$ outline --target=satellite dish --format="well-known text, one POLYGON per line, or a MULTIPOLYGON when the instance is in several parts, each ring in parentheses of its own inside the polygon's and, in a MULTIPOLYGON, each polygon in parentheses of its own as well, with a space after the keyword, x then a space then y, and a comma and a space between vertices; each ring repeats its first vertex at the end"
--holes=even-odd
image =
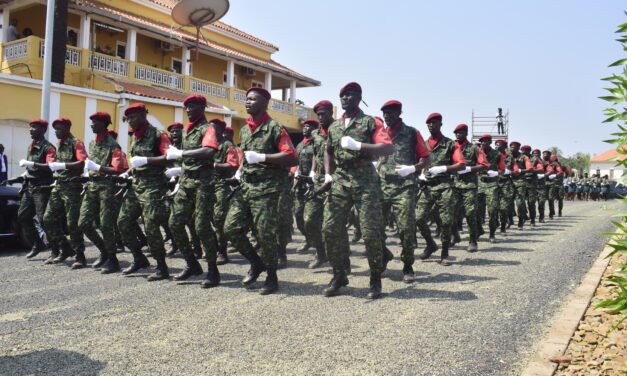
POLYGON ((200 32, 201 27, 215 22, 222 18, 229 10, 229 0, 181 0, 172 8, 171 16, 175 22, 183 26, 194 26, 196 29, 196 36, 195 61, 198 61, 200 32))

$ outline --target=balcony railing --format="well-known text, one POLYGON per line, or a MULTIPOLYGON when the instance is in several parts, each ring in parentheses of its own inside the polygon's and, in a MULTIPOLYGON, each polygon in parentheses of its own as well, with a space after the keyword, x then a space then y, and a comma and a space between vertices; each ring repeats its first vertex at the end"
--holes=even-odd
POLYGON ((296 109, 296 114, 299 119, 308 119, 312 117, 311 114, 311 110, 308 108, 300 106, 297 106, 296 109))
POLYGON ((24 39, 24 40, 15 41, 3 44, 2 52, 2 56, 3 60, 10 61, 12 60, 26 57, 28 53, 28 40, 24 39))
MULTIPOLYGON (((81 67, 81 49, 67 45, 66 48, 66 55, 65 60, 66 64, 77 66, 81 67)), ((43 40, 41 40, 39 50, 39 57, 42 58, 44 57, 45 44, 43 40)))
POLYGON ((198 93, 228 100, 230 95, 228 87, 219 86, 219 85, 193 78, 189 78, 189 83, 190 91, 198 93))
POLYGON ((174 73, 169 72, 156 68, 137 63, 135 66, 135 79, 148 82, 154 84, 169 87, 175 89, 182 90, 184 87, 184 76, 174 73))
POLYGON ((129 77, 129 63, 128 61, 111 56, 99 53, 91 53, 89 61, 89 68, 97 71, 114 74, 126 77, 129 77))
POLYGON ((234 96, 233 98, 234 102, 238 103, 243 104, 246 102, 246 92, 238 89, 234 89, 234 96))
POLYGON ((271 104, 271 109, 275 111, 284 113, 288 114, 292 114, 292 104, 286 102, 280 101, 276 99, 272 99, 271 104))

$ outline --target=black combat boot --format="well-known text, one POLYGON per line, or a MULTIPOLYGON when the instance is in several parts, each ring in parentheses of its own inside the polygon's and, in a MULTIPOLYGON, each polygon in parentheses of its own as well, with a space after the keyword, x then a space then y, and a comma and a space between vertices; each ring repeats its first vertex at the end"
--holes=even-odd
MULTIPOLYGON (((46 250, 47 248, 46 244, 43 241, 39 236, 36 236, 33 246, 31 250, 26 256, 27 259, 30 259, 36 256, 41 252, 46 250)), ((58 248, 57 251, 58 253, 58 248)))
POLYGON ((316 258, 309 264, 308 268, 311 269, 315 269, 320 267, 329 261, 328 260, 328 259, 323 248, 318 248, 316 254, 316 258))
POLYGON ((109 257, 109 255, 103 251, 100 251, 100 254, 98 259, 92 265, 93 268, 97 269, 102 267, 108 259, 109 257))
POLYGON ((278 257, 277 269, 283 269, 287 267, 287 259, 286 250, 284 247, 280 247, 277 251, 278 257))
POLYGON ((202 268, 195 255, 189 250, 185 255, 186 266, 180 274, 174 276, 174 279, 180 281, 189 279, 191 276, 200 275, 203 273, 202 268))
POLYGON ((86 259, 83 251, 77 251, 76 253, 75 262, 72 264, 71 269, 77 269, 84 268, 86 265, 86 259))
POLYGON ((202 247, 194 247, 193 252, 193 253, 198 261, 199 260, 203 258, 203 252, 202 247))
POLYGON ((217 259, 216 264, 219 265, 224 265, 229 263, 230 261, 227 252, 227 248, 225 243, 224 245, 220 246, 220 248, 218 251, 217 259))
POLYGON ((405 263, 403 269, 403 280, 401 280, 405 283, 410 283, 414 282, 415 278, 415 274, 411 263, 405 263))
POLYGON ((278 278, 276 272, 276 268, 267 267, 267 277, 264 284, 260 290, 260 295, 268 295, 278 291, 279 286, 278 283, 278 278))
POLYGON ((150 263, 146 256, 142 252, 138 250, 134 250, 132 253, 133 257, 133 260, 130 266, 122 271, 123 274, 127 275, 135 273, 141 269, 149 267, 150 263))
POLYGON ((383 254, 383 267, 382 272, 386 271, 388 263, 393 260, 394 256, 392 252, 386 247, 384 245, 383 254))
POLYGON ((448 260, 450 243, 443 243, 442 246, 441 258, 439 262, 442 266, 450 266, 451 264, 449 260, 448 260))
POLYGON ((166 263, 165 257, 161 257, 156 259, 157 262, 156 271, 152 274, 147 277, 148 282, 149 281, 153 281, 164 280, 169 279, 170 275, 169 274, 168 267, 166 263))
POLYGON ((108 255, 108 259, 103 266, 101 270, 102 275, 103 274, 109 274, 117 272, 121 271, 120 270, 119 262, 115 253, 112 253, 108 255))
POLYGON ((246 277, 241 281, 245 285, 249 285, 255 282, 258 278, 261 273, 266 270, 266 268, 258 254, 251 249, 248 259, 250 263, 250 268, 246 277))
POLYGON ((470 253, 474 253, 478 251, 478 248, 477 239, 476 239, 471 236, 471 238, 469 241, 469 246, 468 244, 467 251, 470 253))
POLYGON ((369 282, 370 287, 369 291, 367 295, 367 299, 371 299, 372 300, 380 298, 382 296, 382 292, 381 274, 379 273, 371 272, 370 279, 370 284, 369 282))
POLYGON ((51 248, 51 252, 49 256, 43 263, 47 265, 56 263, 54 261, 58 256, 59 258, 60 253, 59 249, 57 245, 52 245, 51 248))
POLYGON ((210 288, 218 286, 220 283, 220 274, 216 262, 208 262, 206 278, 201 282, 201 288, 210 288))
POLYGON ((343 268, 339 268, 333 267, 333 277, 329 284, 323 291, 323 295, 327 297, 331 297, 337 295, 341 287, 347 286, 349 282, 345 272, 343 268))
POLYGON ((491 227, 489 231, 489 242, 491 243, 495 243, 496 241, 495 237, 496 227, 491 227))
POLYGON ((344 259, 343 265, 344 271, 347 276, 352 274, 352 269, 350 259, 350 257, 348 257, 344 259))
POLYGON ((452 231, 451 246, 453 246, 461 242, 461 238, 458 230, 457 229, 453 229, 452 231))
POLYGON ((67 240, 68 239, 63 239, 62 243, 61 244, 61 251, 59 255, 55 258, 53 259, 53 263, 59 263, 63 262, 68 258, 74 256, 76 253, 67 240))
POLYGON ((303 245, 296 250, 296 252, 300 253, 304 253, 308 252, 311 247, 311 245, 308 240, 303 245))
POLYGON ((173 240, 171 244, 171 249, 165 253, 168 258, 171 258, 175 256, 178 251, 178 248, 175 242, 173 240))
POLYGON ((425 260, 429 258, 432 254, 436 252, 438 249, 437 245, 432 238, 428 237, 426 238, 425 238, 427 245, 422 253, 418 256, 421 260, 425 260))

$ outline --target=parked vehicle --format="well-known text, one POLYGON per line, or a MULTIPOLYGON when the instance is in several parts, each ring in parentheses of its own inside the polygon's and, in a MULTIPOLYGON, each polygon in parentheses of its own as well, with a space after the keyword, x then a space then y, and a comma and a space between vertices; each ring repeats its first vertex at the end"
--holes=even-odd
POLYGON ((27 249, 32 248, 32 243, 26 236, 18 221, 17 215, 20 201, 19 188, 11 186, 0 186, 0 245, 5 246, 15 246, 27 249))

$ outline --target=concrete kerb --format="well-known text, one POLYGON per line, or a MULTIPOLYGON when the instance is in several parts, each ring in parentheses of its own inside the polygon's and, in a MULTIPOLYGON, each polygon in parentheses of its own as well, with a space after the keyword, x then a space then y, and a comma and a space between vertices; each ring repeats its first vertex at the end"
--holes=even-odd
POLYGON ((549 331, 528 363, 521 373, 520 376, 550 376, 554 374, 559 364, 550 361, 549 358, 556 355, 563 355, 568 347, 570 340, 577 329, 580 321, 585 313, 605 271, 608 265, 610 260, 607 256, 612 252, 613 248, 606 246, 597 258, 590 269, 582 279, 579 286, 570 294, 565 305, 562 309, 553 319, 549 331))

